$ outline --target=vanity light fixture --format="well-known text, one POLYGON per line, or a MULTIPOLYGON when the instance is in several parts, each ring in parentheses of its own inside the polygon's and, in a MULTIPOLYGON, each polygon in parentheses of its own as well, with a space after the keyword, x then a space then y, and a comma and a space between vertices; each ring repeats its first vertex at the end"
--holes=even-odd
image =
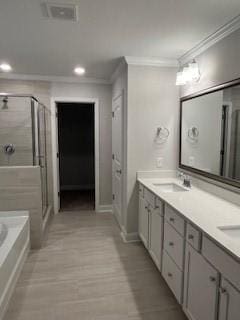
POLYGON ((7 63, 1 63, 0 66, 0 70, 3 72, 10 72, 12 69, 11 65, 7 63))
POLYGON ((82 67, 78 66, 74 68, 74 73, 78 75, 84 75, 85 73, 85 69, 82 67))
POLYGON ((177 73, 176 81, 176 85, 185 85, 186 83, 193 82, 197 82, 200 78, 200 72, 198 64, 194 59, 192 62, 191 62, 186 66, 180 69, 177 73))

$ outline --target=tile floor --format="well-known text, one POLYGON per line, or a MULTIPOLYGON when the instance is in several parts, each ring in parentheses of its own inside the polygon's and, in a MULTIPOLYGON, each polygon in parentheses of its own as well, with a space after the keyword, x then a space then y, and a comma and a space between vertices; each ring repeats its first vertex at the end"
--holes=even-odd
POLYGON ((63 212, 53 218, 48 230, 42 249, 31 252, 25 264, 9 306, 9 310, 3 320, 142 320, 182 320, 186 319, 175 299, 156 268, 148 254, 140 242, 128 244, 123 243, 119 231, 112 214, 96 214, 92 212, 63 212))

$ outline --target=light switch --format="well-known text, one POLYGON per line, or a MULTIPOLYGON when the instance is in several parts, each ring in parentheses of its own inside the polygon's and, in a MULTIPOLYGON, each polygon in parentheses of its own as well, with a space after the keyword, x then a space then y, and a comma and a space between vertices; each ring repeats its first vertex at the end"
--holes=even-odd
POLYGON ((157 158, 156 164, 157 168, 162 168, 163 166, 163 157, 158 157, 160 158, 157 158))

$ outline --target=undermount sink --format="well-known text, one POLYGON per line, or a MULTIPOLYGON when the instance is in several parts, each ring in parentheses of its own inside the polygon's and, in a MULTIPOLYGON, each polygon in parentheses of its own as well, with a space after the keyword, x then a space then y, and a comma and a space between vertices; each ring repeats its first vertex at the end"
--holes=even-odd
POLYGON ((161 191, 167 193, 178 192, 182 192, 187 191, 189 190, 185 188, 178 185, 174 183, 153 183, 153 185, 159 189, 161 191))
POLYGON ((225 226, 219 227, 217 228, 228 236, 234 239, 240 240, 240 225, 235 225, 237 226, 225 226))

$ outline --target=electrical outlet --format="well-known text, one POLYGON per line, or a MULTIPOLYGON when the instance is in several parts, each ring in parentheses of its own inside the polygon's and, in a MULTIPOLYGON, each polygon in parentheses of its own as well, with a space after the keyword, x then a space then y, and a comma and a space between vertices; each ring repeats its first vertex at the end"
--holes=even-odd
POLYGON ((163 157, 159 157, 158 159, 157 157, 156 164, 157 168, 162 168, 163 166, 163 157))
POLYGON ((189 159, 189 165, 193 167, 195 162, 195 158, 192 156, 190 156, 189 159))

